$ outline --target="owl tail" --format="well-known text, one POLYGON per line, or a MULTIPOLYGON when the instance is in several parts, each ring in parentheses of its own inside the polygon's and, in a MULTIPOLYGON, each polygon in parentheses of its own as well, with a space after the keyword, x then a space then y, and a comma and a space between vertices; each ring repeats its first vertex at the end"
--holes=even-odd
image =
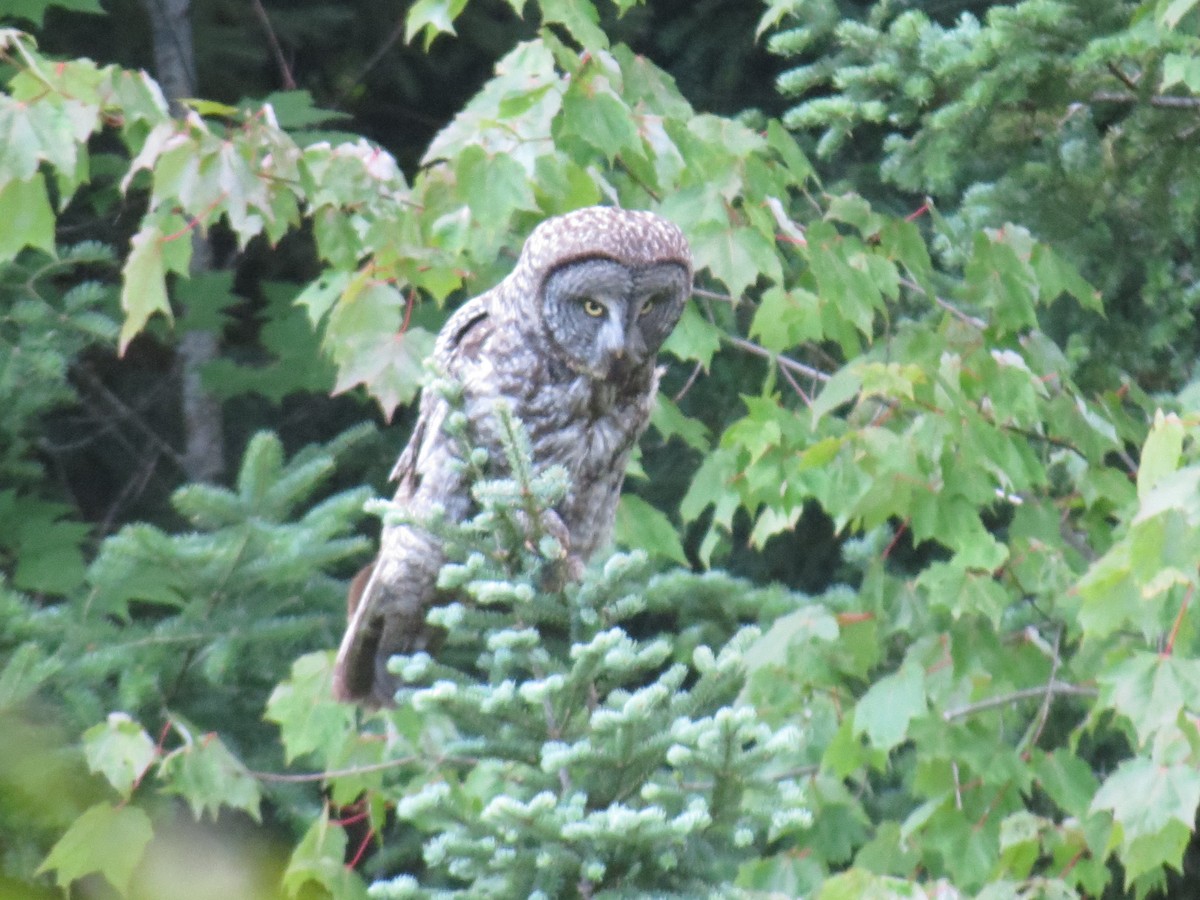
POLYGON ((386 669, 389 652, 385 648, 386 619, 375 600, 378 592, 374 588, 375 564, 371 563, 358 572, 350 584, 347 601, 348 625, 336 658, 333 676, 332 693, 337 700, 372 707, 390 706, 394 704, 394 695, 399 680, 386 669))

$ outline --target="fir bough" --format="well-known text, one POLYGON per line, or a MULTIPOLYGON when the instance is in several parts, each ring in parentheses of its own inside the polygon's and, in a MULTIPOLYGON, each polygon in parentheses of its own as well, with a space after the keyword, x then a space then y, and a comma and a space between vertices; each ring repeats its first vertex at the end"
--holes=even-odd
MULTIPOLYGON (((391 668, 403 678, 398 704, 454 728, 434 777, 398 801, 396 814, 424 833, 424 871, 375 883, 371 895, 382 898, 418 897, 709 896, 731 891, 739 863, 761 853, 765 845, 810 824, 801 783, 788 775, 800 755, 802 736, 795 727, 771 728, 737 699, 745 681, 744 653, 760 634, 755 627, 728 628, 753 604, 779 607, 781 592, 757 591, 726 577, 676 571, 654 576, 644 553, 618 554, 587 569, 580 582, 561 577, 569 558, 549 511, 568 489, 563 470, 533 466, 524 434, 507 407, 499 409, 508 476, 487 478, 486 455, 464 447, 464 466, 470 469, 479 513, 463 524, 429 523, 445 542, 448 560, 438 583, 463 599, 431 611, 427 620, 448 635, 437 661, 424 652, 392 658, 391 668), (708 632, 700 624, 714 603, 723 605, 708 632)), ((452 413, 446 427, 469 445, 466 418, 452 413)))

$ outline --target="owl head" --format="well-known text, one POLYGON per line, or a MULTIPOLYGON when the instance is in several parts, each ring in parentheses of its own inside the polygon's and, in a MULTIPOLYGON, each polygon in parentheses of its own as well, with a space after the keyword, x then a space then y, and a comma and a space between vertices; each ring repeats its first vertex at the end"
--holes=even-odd
POLYGON ((678 227, 653 213, 594 206, 547 220, 537 227, 527 241, 512 276, 519 296, 535 308, 526 310, 526 324, 533 324, 570 368, 596 379, 620 380, 637 370, 652 366, 655 355, 679 319, 692 287, 692 259, 686 240, 678 227))

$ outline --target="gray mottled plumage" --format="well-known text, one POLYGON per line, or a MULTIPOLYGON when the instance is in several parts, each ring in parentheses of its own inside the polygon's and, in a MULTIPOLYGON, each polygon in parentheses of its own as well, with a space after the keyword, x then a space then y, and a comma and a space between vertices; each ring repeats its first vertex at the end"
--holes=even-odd
MULTIPOLYGON (((492 411, 498 401, 507 401, 529 434, 535 466, 562 465, 570 475, 571 489, 557 508, 572 558, 585 562, 610 536, 628 457, 649 418, 658 383, 655 354, 677 322, 691 290, 692 262, 687 244, 678 227, 650 213, 594 206, 548 220, 531 233, 511 274, 496 287, 464 304, 444 325, 433 353, 434 366, 461 383, 474 439, 489 452, 494 466, 503 464, 492 411)), ((446 598, 438 596, 435 580, 444 560, 437 539, 417 527, 396 525, 384 527, 379 556, 352 585, 347 630, 337 656, 333 691, 340 700, 390 704, 397 680, 385 670, 389 655, 423 650, 432 633, 424 624, 425 610, 446 598)), ((419 519, 438 504, 455 520, 463 520, 473 512, 468 487, 455 471, 456 447, 440 428, 447 411, 446 402, 429 390, 423 394, 415 429, 392 474, 398 485, 394 500, 419 519)))

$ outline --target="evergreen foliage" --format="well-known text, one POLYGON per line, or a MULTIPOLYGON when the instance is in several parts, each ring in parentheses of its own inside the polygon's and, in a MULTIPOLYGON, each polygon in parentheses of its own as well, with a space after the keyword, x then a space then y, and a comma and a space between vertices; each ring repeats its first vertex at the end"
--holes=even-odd
POLYGON ((783 122, 814 137, 817 154, 870 196, 895 204, 932 196, 945 218, 935 247, 949 261, 963 258, 977 229, 1018 222, 1060 249, 1106 296, 1107 322, 1084 317, 1071 307, 1056 310, 1048 325, 1099 384, 1113 384, 1127 370, 1158 387, 1178 386, 1191 378, 1196 349, 1196 241, 1200 194, 1190 174, 1200 163, 1193 135, 1200 98, 1200 28, 1189 4, 1087 0, 1033 0, 998 4, 951 3, 926 12, 923 4, 880 2, 865 4, 820 0, 774 4, 779 22, 770 46, 794 64, 777 81, 782 92, 796 101, 783 122))
MULTIPOLYGON (((310 447, 285 462, 278 438, 261 433, 248 446, 235 491, 208 485, 187 485, 175 494, 175 506, 194 531, 172 534, 145 523, 129 525, 104 541, 86 573, 86 586, 58 603, 37 603, 6 588, 0 596, 0 718, 14 731, 13 742, 38 747, 43 733, 59 726, 84 731, 82 748, 89 770, 100 773, 127 801, 152 765, 166 782, 165 791, 182 794, 197 813, 215 813, 223 805, 258 812, 259 786, 245 775, 246 766, 278 766, 278 752, 259 716, 267 695, 299 650, 333 642, 340 626, 344 582, 329 574, 340 562, 363 551, 367 541, 352 532, 368 492, 361 488, 336 493, 314 504, 313 497, 334 470, 334 457, 365 436, 360 428, 322 447, 310 447), (222 739, 201 736, 193 722, 223 721, 222 739), (156 743, 138 721, 163 723, 162 739, 156 743), (50 728, 32 726, 37 711, 52 718, 50 728), (169 732, 182 746, 163 749, 169 732)), ((5 836, 5 871, 17 875, 32 870, 30 841, 45 840, 43 831, 21 827, 42 794, 51 798, 51 812, 41 817, 64 829, 61 810, 102 791, 94 784, 72 789, 83 763, 77 751, 53 750, 75 774, 26 782, 0 820, 5 836)), ((136 826, 138 837, 113 858, 86 846, 88 857, 113 882, 115 866, 126 880, 150 837, 149 820, 141 808, 112 809, 102 801, 71 827, 45 865, 57 869, 62 886, 89 871, 68 848, 91 833, 136 826)))
MULTIPOLYGON (((679 659, 670 633, 644 624, 708 619, 702 607, 679 612, 674 603, 711 578, 678 571, 652 577, 644 554, 619 554, 592 568, 582 583, 552 588, 565 551, 542 522, 568 487, 561 469, 533 470, 525 436, 506 408, 495 410, 511 477, 486 480, 486 465, 471 472, 479 514, 461 525, 435 527, 449 553, 438 583, 463 599, 432 611, 428 620, 446 630, 446 663, 423 654, 393 659, 392 668, 404 677, 399 704, 450 727, 439 748, 445 770, 397 803, 397 816, 425 832, 423 877, 401 876, 376 887, 374 896, 602 896, 617 895, 695 896, 716 891, 735 877, 738 864, 767 843, 808 824, 801 785, 787 771, 801 739, 796 727, 769 728, 748 706, 733 705, 744 683, 744 654, 759 632, 750 627, 679 659)), ((740 593, 742 610, 761 610, 764 593, 726 581, 707 595, 720 603, 740 593)), ((450 415, 447 426, 464 445, 464 457, 474 463, 462 416, 450 415)))

